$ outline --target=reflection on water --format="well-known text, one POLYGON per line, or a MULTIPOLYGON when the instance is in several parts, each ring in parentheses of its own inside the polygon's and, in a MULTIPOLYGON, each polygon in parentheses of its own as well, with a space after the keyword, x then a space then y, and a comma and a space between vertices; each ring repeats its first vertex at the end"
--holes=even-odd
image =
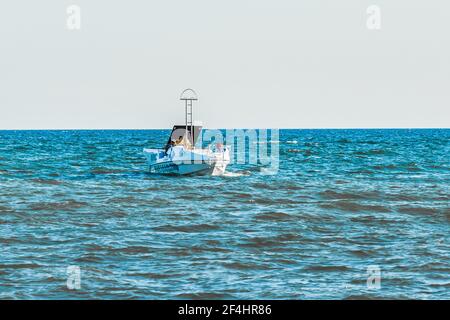
POLYGON ((154 176, 146 173, 145 160, 141 153, 142 147, 158 147, 169 131, 12 131, 0 133, 0 298, 46 298, 51 299, 118 298, 205 298, 275 298, 303 299, 326 298, 449 298, 450 246, 449 178, 450 130, 281 130, 280 135, 280 171, 275 175, 264 174, 264 167, 240 165, 229 166, 229 174, 221 177, 176 177, 154 176), (79 266, 81 270, 81 289, 72 291, 66 286, 68 266, 79 266), (381 268, 381 289, 375 290, 367 288, 367 267, 376 265, 381 268))

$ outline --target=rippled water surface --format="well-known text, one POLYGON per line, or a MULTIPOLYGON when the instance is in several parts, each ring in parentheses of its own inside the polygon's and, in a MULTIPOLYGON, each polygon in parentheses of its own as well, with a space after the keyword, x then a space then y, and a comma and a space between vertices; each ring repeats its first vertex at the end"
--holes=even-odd
POLYGON ((148 174, 141 148, 161 146, 169 131, 0 131, 0 298, 34 299, 137 298, 155 299, 182 298, 302 299, 389 298, 450 299, 450 161, 450 130, 282 130, 280 134, 280 169, 277 175, 264 175, 259 166, 235 165, 228 167, 235 174, 219 177, 167 177, 148 174), (81 267, 81 290, 68 290, 66 283, 68 265, 81 267), (381 270, 381 289, 368 289, 367 282, 367 266, 378 266, 381 270))

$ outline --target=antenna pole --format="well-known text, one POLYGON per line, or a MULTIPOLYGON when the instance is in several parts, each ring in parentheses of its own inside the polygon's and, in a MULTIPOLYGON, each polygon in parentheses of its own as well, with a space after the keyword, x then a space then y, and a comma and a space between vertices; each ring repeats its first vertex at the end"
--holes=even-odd
POLYGON ((190 110, 191 124, 191 142, 193 148, 194 146, 194 134, 193 129, 194 131, 193 120, 193 103, 191 99, 190 102, 191 106, 190 110))
POLYGON ((185 100, 185 130, 187 136, 188 130, 188 100, 185 100))
POLYGON ((198 99, 197 95, 194 90, 190 89, 187 89, 182 92, 180 99, 185 101, 185 124, 186 138, 187 136, 188 140, 190 135, 190 141, 193 148, 194 146, 194 137, 195 137, 194 133, 193 118, 193 101, 197 101, 198 99), (189 134, 188 127, 190 127, 190 134, 189 134))

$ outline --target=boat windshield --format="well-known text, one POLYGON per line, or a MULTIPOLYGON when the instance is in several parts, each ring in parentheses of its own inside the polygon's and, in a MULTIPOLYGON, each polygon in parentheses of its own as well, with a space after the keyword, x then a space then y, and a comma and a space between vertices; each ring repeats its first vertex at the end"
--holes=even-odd
POLYGON ((192 148, 195 144, 201 131, 202 127, 200 126, 193 126, 193 138, 191 132, 191 127, 188 127, 188 130, 186 131, 186 125, 177 125, 173 127, 173 128, 168 141, 166 144, 166 151, 170 146, 177 145, 182 145, 188 148, 192 148))

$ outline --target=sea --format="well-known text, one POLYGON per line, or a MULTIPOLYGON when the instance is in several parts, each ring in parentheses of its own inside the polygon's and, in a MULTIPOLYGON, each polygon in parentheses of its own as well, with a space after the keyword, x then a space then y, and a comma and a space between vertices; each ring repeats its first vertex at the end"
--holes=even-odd
POLYGON ((170 176, 149 174, 142 148, 162 147, 169 137, 170 130, 108 130, 0 131, 0 299, 450 299, 450 129, 395 129, 313 130, 279 130, 279 165, 275 173, 267 174, 265 166, 253 163, 230 164, 224 176, 170 176))

